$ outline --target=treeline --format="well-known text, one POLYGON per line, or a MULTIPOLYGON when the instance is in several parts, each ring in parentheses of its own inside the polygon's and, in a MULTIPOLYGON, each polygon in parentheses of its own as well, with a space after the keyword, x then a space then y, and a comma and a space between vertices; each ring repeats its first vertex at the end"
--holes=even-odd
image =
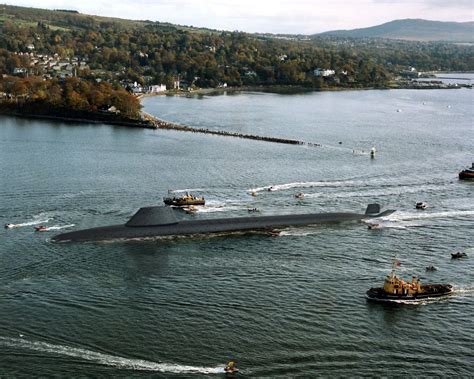
POLYGON ((138 119, 141 106, 138 99, 122 88, 105 82, 98 83, 72 78, 64 80, 44 80, 39 77, 20 78, 11 76, 0 79, 0 94, 2 98, 2 105, 4 109, 19 109, 26 108, 46 114, 54 114, 59 110, 74 110, 85 113, 112 113, 119 118, 130 119, 138 119), (108 112, 111 107, 114 112, 108 112))

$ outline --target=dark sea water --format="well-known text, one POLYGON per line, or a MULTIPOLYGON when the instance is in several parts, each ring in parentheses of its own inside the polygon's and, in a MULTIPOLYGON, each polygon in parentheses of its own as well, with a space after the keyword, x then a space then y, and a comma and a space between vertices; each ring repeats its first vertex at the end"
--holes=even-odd
POLYGON ((458 181, 457 173, 474 161, 473 91, 465 89, 441 90, 324 92, 287 95, 249 92, 195 97, 157 97, 144 99, 145 110, 167 120, 199 127, 298 139, 323 144, 322 148, 295 146, 199 134, 91 125, 74 125, 0 117, 0 222, 22 224, 18 229, 0 229, 0 377, 158 377, 224 377, 222 367, 228 359, 235 359, 243 377, 338 377, 371 376, 406 377, 473 376, 474 312, 474 183, 458 181), (48 241, 55 233, 124 222, 141 206, 159 205, 169 189, 205 195, 208 205, 190 218, 247 216, 247 208, 259 207, 262 214, 344 211, 363 212, 370 201, 398 211, 382 221, 381 230, 369 230, 364 222, 284 229, 279 238, 261 235, 87 244, 55 244, 48 241), (408 279, 418 274, 423 282, 453 283, 455 295, 443 301, 393 305, 370 303, 364 298, 367 288, 381 285, 394 256, 401 261, 400 274, 408 279), (450 260, 450 252, 466 251, 468 259, 450 260), (33 225, 49 225, 53 231, 35 234, 33 225), (419 212, 413 208, 416 201, 427 201, 428 209, 419 212), (377 156, 372 161, 367 151, 376 146, 377 156), (439 270, 426 273, 425 266, 434 264, 439 270), (295 200, 294 193, 304 192, 305 200, 295 200))

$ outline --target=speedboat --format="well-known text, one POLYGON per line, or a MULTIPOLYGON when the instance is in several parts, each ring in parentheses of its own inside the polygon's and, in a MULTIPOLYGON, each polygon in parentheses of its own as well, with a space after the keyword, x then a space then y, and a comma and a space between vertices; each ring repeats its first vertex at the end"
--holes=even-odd
POLYGON ((41 226, 36 226, 34 227, 35 231, 40 232, 45 232, 49 230, 50 229, 46 226, 40 225, 41 226))
POLYGON ((194 196, 188 193, 184 195, 179 197, 168 197, 163 199, 164 203, 167 205, 177 206, 180 207, 184 207, 192 205, 205 205, 205 201, 204 197, 200 197, 194 196))
POLYGON ((425 209, 427 208, 427 204, 424 202, 417 202, 415 206, 416 209, 425 209))
POLYGON ((378 223, 370 223, 372 224, 368 224, 368 229, 381 229, 381 225, 378 223))
POLYGON ((224 369, 225 372, 229 374, 237 373, 239 370, 240 369, 236 368, 235 363, 234 361, 229 361, 226 365, 224 369))
POLYGON ((300 192, 295 194, 295 198, 299 199, 303 199, 304 198, 304 194, 300 192))
POLYGON ((9 229, 17 227, 18 225, 10 223, 6 223, 4 226, 5 229, 9 229))
POLYGON ((255 207, 256 208, 248 208, 247 211, 250 212, 257 212, 261 211, 259 209, 255 207))
POLYGON ((185 207, 182 207, 182 209, 188 214, 194 214, 198 211, 196 207, 197 206, 192 205, 185 207))
POLYGON ((454 253, 451 253, 451 258, 454 259, 458 259, 467 257, 467 254, 464 252, 458 252, 454 253))
POLYGON ((391 273, 386 276, 383 287, 379 288, 370 288, 366 293, 368 300, 387 302, 398 302, 402 300, 406 302, 423 300, 444 297, 453 293, 453 287, 449 284, 430 284, 422 285, 419 279, 413 276, 411 281, 405 281, 396 275, 396 269, 399 264, 398 260, 393 260, 391 273))
POLYGON ((474 178, 474 163, 472 163, 472 167, 461 171, 459 174, 459 179, 464 180, 473 180, 474 178))

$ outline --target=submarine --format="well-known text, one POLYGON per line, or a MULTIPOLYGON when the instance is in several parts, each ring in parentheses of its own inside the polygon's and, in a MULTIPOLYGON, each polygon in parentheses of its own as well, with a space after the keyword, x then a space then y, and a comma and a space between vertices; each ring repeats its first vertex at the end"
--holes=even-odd
POLYGON ((380 204, 369 204, 364 214, 352 213, 328 213, 281 215, 225 218, 194 220, 178 220, 173 209, 169 207, 162 206, 142 207, 125 224, 99 227, 64 233, 55 236, 50 240, 54 242, 95 242, 119 240, 175 237, 235 233, 266 232, 270 233, 276 229, 291 226, 302 226, 316 224, 355 221, 386 216, 392 214, 396 210, 388 210, 380 213, 380 204))

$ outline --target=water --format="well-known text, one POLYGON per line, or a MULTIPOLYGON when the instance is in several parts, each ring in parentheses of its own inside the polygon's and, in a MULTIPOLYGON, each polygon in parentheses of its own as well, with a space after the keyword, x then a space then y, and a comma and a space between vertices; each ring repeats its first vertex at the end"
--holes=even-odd
POLYGON ((144 99, 145 110, 169 120, 200 127, 299 139, 324 144, 321 148, 288 145, 171 131, 157 131, 93 125, 74 125, 0 117, 0 222, 22 224, 18 228, 0 231, 0 377, 54 376, 59 377, 223 377, 222 367, 228 359, 236 359, 243 375, 260 377, 357 376, 472 376, 474 290, 472 232, 474 226, 473 183, 458 181, 457 172, 474 161, 474 138, 472 90, 455 90, 326 92, 287 95, 244 92, 217 96, 183 97, 159 97, 144 99), (260 235, 93 244, 52 244, 48 238, 59 232, 123 222, 141 206, 160 204, 169 189, 205 195, 209 205, 196 214, 180 216, 198 218, 248 215, 247 208, 259 207, 262 215, 341 210, 361 212, 370 201, 399 211, 383 220, 381 230, 370 230, 362 223, 284 229, 278 238, 260 235), (415 273, 425 282, 450 282, 457 291, 450 299, 432 303, 388 305, 368 303, 364 296, 368 287, 381 285, 394 255, 402 262, 401 274, 408 278, 415 273), (60 230, 44 233, 33 233, 33 226, 43 224, 60 230), (463 251, 470 256, 464 260, 450 260, 450 252, 463 251), (413 209, 416 201, 428 202, 427 211, 413 209), (376 159, 370 160, 368 153, 372 145, 378 149, 376 159), (304 192, 304 201, 293 198, 295 192, 304 192), (424 272, 430 263, 439 269, 435 272, 424 272))

